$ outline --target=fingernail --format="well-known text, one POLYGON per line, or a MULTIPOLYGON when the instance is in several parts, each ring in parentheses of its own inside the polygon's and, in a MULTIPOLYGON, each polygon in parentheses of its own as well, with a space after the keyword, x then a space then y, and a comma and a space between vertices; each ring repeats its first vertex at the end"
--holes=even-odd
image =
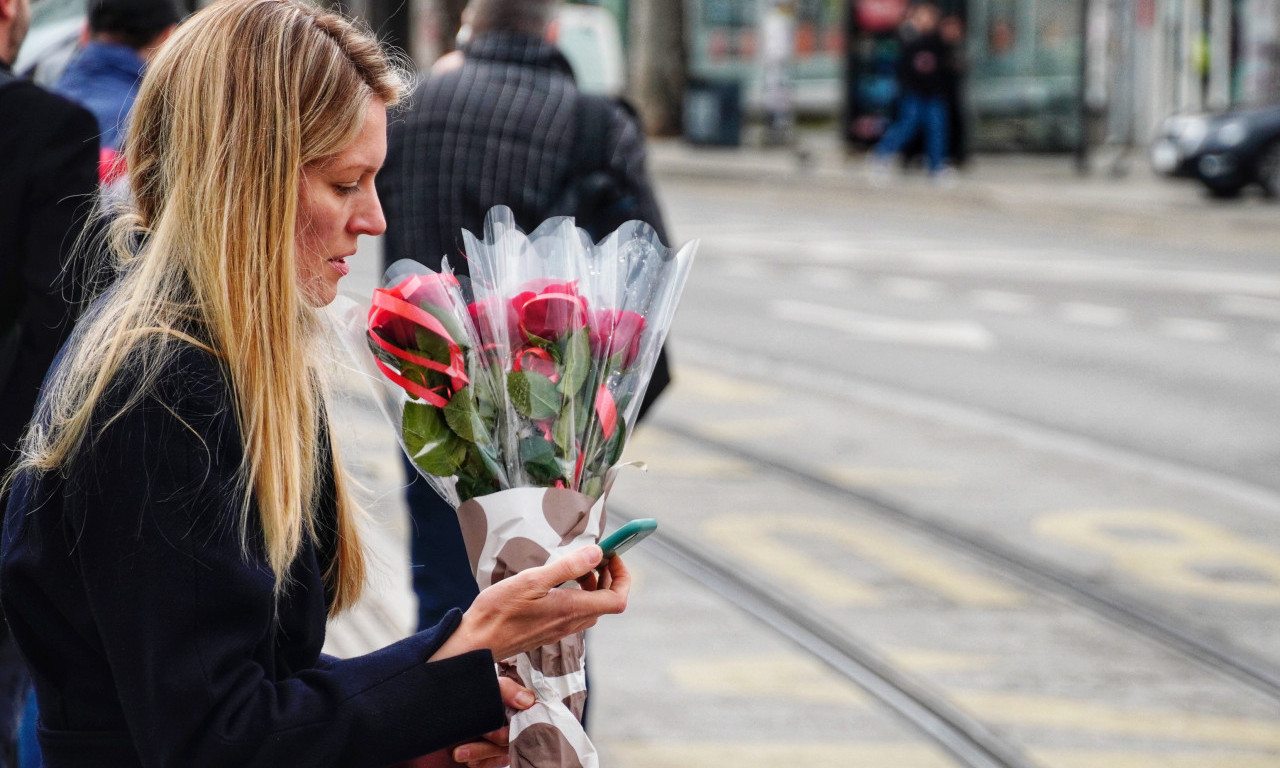
POLYGON ((460 762, 464 762, 471 758, 471 750, 465 747, 460 747, 455 750, 453 756, 455 761, 460 762))
POLYGON ((520 691, 515 698, 515 703, 522 708, 527 708, 533 705, 536 700, 534 694, 528 691, 520 691))

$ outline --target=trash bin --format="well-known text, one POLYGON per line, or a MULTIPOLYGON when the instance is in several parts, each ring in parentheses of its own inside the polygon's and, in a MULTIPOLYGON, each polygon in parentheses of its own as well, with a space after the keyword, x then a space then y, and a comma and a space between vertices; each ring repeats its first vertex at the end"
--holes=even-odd
POLYGON ((684 134, 687 141, 694 144, 725 146, 736 146, 740 145, 742 124, 741 83, 733 80, 690 80, 685 93, 684 108, 684 134))

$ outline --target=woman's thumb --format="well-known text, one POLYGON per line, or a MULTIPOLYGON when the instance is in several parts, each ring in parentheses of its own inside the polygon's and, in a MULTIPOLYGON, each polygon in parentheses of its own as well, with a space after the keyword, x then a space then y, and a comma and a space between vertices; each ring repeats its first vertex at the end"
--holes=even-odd
POLYGON ((575 580, 587 574, 599 565, 603 558, 603 553, 599 546, 593 545, 588 545, 544 566, 541 570, 545 571, 545 578, 542 582, 549 588, 575 580))

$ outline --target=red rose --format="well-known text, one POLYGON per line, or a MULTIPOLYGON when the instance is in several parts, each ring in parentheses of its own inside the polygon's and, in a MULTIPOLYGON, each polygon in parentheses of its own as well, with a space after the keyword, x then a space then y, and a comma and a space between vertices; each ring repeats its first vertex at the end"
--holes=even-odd
POLYGON ((491 297, 470 304, 467 309, 482 338, 486 339, 486 343, 493 344, 518 342, 522 341, 515 313, 507 310, 507 303, 496 297, 491 297), (505 327, 506 338, 490 338, 493 333, 502 333, 505 327))
POLYGON ((551 355, 547 350, 537 347, 528 347, 519 352, 515 357, 513 367, 515 371, 528 371, 538 373, 550 379, 554 383, 558 383, 560 376, 551 355))
POLYGON ((520 329, 530 337, 535 337, 549 341, 556 341, 586 325, 587 313, 587 301, 578 295, 576 282, 557 282, 541 280, 528 283, 525 290, 512 299, 511 305, 520 329))
POLYGON ((602 384, 598 390, 594 405, 596 413, 600 421, 602 432, 606 440, 611 438, 617 426, 617 407, 611 392, 602 384))
MULTIPOLYGON (((428 305, 446 308, 450 306, 449 289, 458 285, 457 281, 452 275, 431 273, 424 275, 412 275, 384 292, 419 307, 428 305)), ((416 345, 416 334, 417 324, 395 313, 376 307, 369 313, 369 328, 391 343, 405 349, 413 349, 416 345)))
POLYGON ((645 319, 639 314, 622 310, 592 310, 590 322, 590 340, 593 356, 603 359, 622 354, 622 369, 629 368, 635 361, 639 353, 642 336, 645 326, 645 319))

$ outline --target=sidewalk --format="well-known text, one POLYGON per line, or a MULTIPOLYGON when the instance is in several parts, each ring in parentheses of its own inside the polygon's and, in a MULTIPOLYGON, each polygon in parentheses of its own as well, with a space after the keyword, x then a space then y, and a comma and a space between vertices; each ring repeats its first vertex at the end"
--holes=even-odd
POLYGON ((764 147, 747 144, 734 148, 696 146, 676 137, 650 141, 650 169, 656 177, 735 179, 772 182, 814 184, 869 194, 890 194, 903 189, 999 208, 1051 207, 1056 210, 1123 212, 1135 214, 1166 214, 1173 210, 1212 210, 1229 218, 1275 217, 1275 205, 1257 195, 1247 194, 1241 200, 1221 201, 1211 200, 1197 181, 1159 177, 1151 170, 1144 150, 1138 147, 1121 158, 1116 150, 1098 150, 1091 158, 1089 174, 1079 174, 1071 154, 976 154, 958 174, 957 184, 951 189, 933 188, 919 169, 899 175, 884 189, 874 187, 867 179, 864 152, 848 152, 832 129, 802 131, 795 147, 764 147))

